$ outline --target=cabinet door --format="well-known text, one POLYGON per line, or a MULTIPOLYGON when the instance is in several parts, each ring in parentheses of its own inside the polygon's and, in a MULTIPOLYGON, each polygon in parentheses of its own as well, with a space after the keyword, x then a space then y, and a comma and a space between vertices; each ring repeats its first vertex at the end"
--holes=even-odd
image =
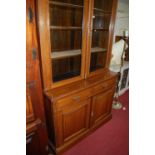
POLYGON ((94 73, 96 71, 100 72, 101 71, 105 70, 108 64, 108 56, 110 55, 111 49, 110 50, 112 43, 113 29, 114 23, 113 25, 114 19, 113 17, 115 13, 114 7, 116 0, 92 0, 92 4, 90 14, 90 18, 89 37, 89 42, 90 60, 88 70, 88 74, 94 73))
POLYGON ((93 97, 92 105, 91 118, 91 124, 94 128, 95 127, 101 124, 102 122, 103 124, 103 122, 108 115, 110 115, 111 111, 111 108, 113 99, 114 91, 115 89, 113 88, 105 92, 102 92, 93 97))
POLYGON ((87 132, 89 127, 89 123, 90 105, 90 99, 85 100, 81 101, 76 102, 76 101, 71 103, 66 106, 62 108, 61 108, 59 112, 57 112, 56 117, 56 126, 57 142, 57 146, 59 146, 66 142, 67 142, 70 140, 77 139, 87 132))
POLYGON ((39 26, 40 34, 41 52, 42 58, 43 72, 44 84, 46 88, 50 88, 51 82, 53 87, 63 85, 72 81, 76 81, 84 77, 84 72, 85 48, 86 44, 85 43, 86 33, 87 29, 85 25, 86 14, 88 13, 87 8, 88 0, 43 0, 39 2, 39 26))

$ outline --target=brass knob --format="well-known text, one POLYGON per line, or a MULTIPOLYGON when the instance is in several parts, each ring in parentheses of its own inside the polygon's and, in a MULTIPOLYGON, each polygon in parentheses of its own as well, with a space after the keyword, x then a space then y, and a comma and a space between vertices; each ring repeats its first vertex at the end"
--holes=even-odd
POLYGON ((74 96, 73 99, 75 101, 79 101, 80 100, 80 96, 74 96))

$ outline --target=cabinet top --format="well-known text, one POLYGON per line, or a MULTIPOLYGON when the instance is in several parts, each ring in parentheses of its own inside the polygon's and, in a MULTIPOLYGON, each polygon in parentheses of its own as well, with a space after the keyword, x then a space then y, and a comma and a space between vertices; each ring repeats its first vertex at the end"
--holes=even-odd
POLYGON ((115 80, 118 74, 110 71, 107 71, 107 72, 103 74, 105 75, 100 75, 92 77, 87 79, 72 83, 71 84, 56 88, 46 91, 45 90, 45 94, 50 100, 55 101, 59 99, 73 94, 83 90, 91 87, 97 84, 100 84, 102 82, 107 82, 105 81, 111 79, 115 78, 115 80))

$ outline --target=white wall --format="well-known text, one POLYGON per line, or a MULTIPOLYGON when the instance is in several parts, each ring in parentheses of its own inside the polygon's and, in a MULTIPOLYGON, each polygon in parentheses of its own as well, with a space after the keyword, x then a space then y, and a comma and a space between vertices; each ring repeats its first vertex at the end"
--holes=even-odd
POLYGON ((114 32, 114 38, 116 34, 117 35, 123 35, 123 31, 126 30, 130 31, 129 30, 129 3, 125 1, 123 3, 122 1, 124 0, 119 0, 118 2, 118 6, 117 11, 116 20, 114 32))

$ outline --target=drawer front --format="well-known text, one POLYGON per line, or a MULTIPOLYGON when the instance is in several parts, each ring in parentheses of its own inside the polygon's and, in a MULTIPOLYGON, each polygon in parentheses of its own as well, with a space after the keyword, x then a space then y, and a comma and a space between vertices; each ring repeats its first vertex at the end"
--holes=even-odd
POLYGON ((112 87, 116 84, 116 80, 115 79, 111 79, 111 80, 106 81, 97 85, 93 87, 93 95, 105 90, 107 90, 111 87, 112 87))
POLYGON ((56 104, 56 108, 57 110, 71 103, 78 103, 76 104, 81 103, 78 101, 81 101, 90 97, 92 93, 91 90, 92 89, 89 89, 82 91, 71 96, 67 97, 66 97, 63 99, 58 100, 56 104))

